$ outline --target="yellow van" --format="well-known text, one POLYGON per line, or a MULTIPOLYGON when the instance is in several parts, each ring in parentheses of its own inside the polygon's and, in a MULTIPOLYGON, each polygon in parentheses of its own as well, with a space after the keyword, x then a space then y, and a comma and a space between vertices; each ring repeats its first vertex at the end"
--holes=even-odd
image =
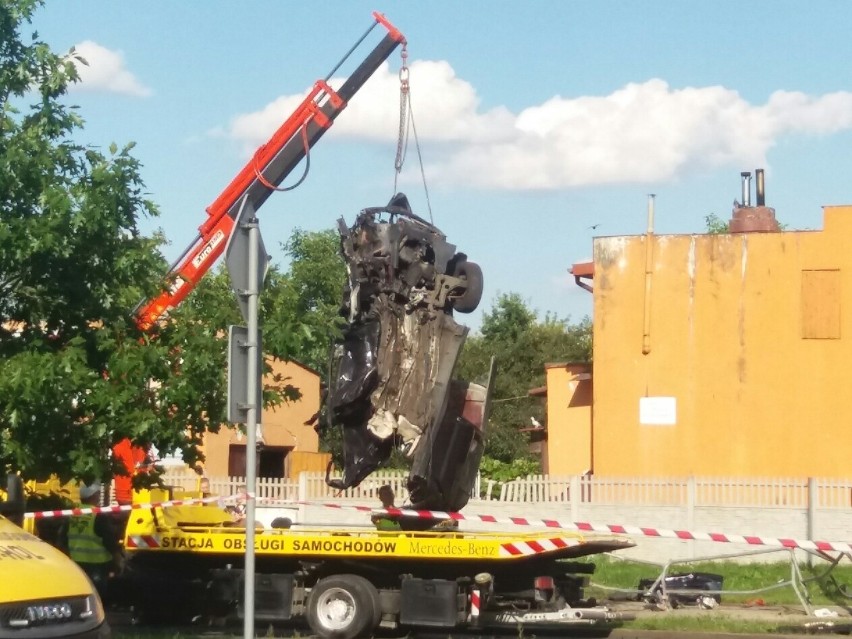
POLYGON ((70 558, 54 547, 22 529, 6 517, 19 518, 23 508, 22 490, 9 484, 6 502, 0 502, 0 639, 109 639, 111 635, 100 599, 93 585, 85 574, 70 558))

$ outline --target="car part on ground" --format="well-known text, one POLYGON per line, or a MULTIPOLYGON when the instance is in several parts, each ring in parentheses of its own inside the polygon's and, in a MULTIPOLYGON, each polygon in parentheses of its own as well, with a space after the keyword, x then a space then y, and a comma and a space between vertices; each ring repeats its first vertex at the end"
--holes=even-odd
POLYGON ((662 584, 658 583, 659 579, 641 579, 637 588, 643 593, 640 597, 649 600, 657 600, 663 597, 667 597, 669 603, 674 609, 680 605, 697 605, 702 608, 713 608, 721 603, 721 592, 724 577, 718 574, 699 572, 671 574, 665 577, 662 584), (708 591, 706 595, 702 591, 708 591))

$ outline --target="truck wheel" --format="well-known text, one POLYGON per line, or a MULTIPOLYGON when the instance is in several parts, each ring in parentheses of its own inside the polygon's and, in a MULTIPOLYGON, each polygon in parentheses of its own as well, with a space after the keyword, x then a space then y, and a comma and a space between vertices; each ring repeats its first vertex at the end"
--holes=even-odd
POLYGON ((476 262, 462 261, 456 264, 454 275, 459 278, 466 281, 466 287, 461 295, 454 300, 453 306, 454 310, 463 313, 471 313, 477 308, 482 298, 484 281, 482 270, 476 262))
POLYGON ((307 603, 307 621, 312 630, 323 639, 353 639, 364 636, 370 636, 380 621, 381 611, 377 589, 369 581, 357 575, 343 574, 320 579, 311 590, 307 603))

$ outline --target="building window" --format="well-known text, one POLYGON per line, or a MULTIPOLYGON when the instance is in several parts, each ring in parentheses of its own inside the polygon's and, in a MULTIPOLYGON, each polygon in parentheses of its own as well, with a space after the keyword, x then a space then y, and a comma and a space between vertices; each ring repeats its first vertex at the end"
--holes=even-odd
MULTIPOLYGON (((257 476, 265 478, 285 478, 285 460, 290 448, 277 446, 263 446, 259 451, 257 459, 257 476)), ((246 446, 242 444, 231 444, 229 448, 228 471, 229 476, 236 477, 246 477, 246 446)))
POLYGON ((841 299, 840 270, 802 270, 801 304, 802 316, 802 339, 840 339, 841 299))
POLYGON ((289 449, 285 447, 269 446, 264 446, 260 451, 257 468, 259 477, 272 478, 276 478, 280 479, 285 477, 285 460, 289 449))

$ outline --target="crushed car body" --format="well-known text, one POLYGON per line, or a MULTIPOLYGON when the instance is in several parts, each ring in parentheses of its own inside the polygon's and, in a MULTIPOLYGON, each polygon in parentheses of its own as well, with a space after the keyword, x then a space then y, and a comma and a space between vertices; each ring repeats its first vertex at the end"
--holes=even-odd
POLYGON ((451 379, 469 329, 455 321, 453 312, 471 313, 481 301, 483 282, 481 268, 456 249, 436 227, 413 213, 405 194, 397 194, 387 206, 362 209, 351 228, 342 218, 338 221, 342 255, 347 264, 348 278, 341 311, 346 320, 341 341, 336 345, 326 403, 326 420, 343 431, 344 463, 342 479, 327 479, 328 484, 340 489, 355 486, 387 460, 394 447, 400 447, 412 461, 408 484, 413 507, 456 510, 466 504, 481 459, 488 404, 488 388, 451 379))

